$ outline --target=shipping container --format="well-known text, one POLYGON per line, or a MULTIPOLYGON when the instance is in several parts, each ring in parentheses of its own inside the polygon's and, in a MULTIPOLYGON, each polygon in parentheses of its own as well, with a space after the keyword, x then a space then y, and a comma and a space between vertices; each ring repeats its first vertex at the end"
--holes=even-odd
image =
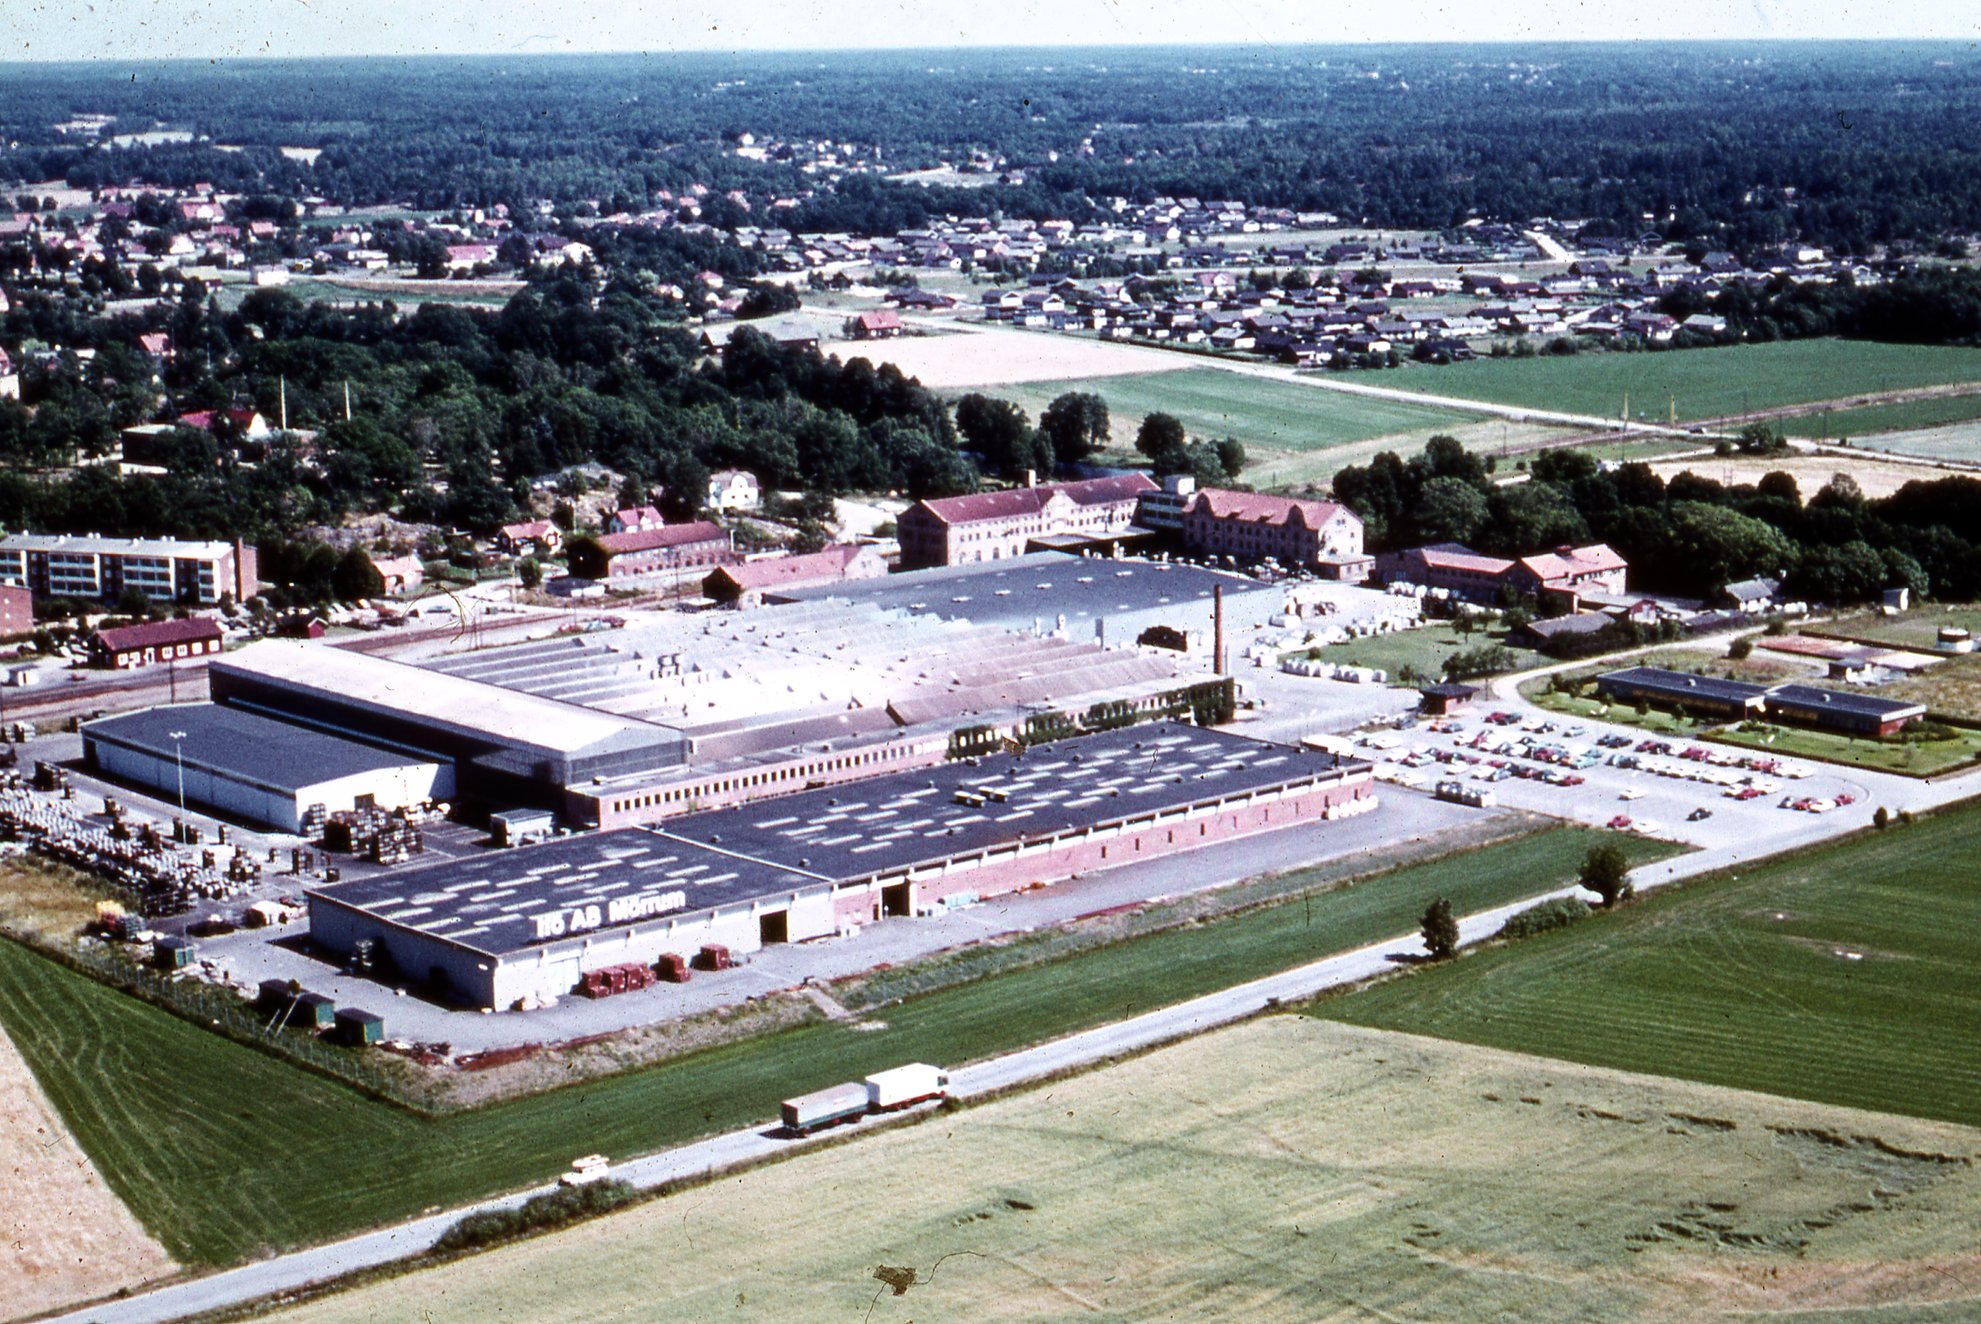
POLYGON ((869 1103, 877 1112, 905 1108, 930 1099, 945 1097, 948 1083, 948 1074, 939 1067, 920 1063, 914 1063, 876 1073, 867 1077, 864 1082, 869 1103))
POLYGON ((864 1115, 868 1109, 870 1093, 865 1084, 844 1083, 786 1100, 781 1104, 781 1117, 787 1130, 799 1136, 864 1115))

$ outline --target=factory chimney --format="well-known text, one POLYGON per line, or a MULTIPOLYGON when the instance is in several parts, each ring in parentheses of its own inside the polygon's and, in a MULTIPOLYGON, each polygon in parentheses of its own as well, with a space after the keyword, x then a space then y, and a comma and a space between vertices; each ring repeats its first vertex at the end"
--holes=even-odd
POLYGON ((1214 635, 1213 656, 1215 673, 1221 676, 1226 674, 1226 650, 1223 593, 1221 584, 1214 586, 1214 635))

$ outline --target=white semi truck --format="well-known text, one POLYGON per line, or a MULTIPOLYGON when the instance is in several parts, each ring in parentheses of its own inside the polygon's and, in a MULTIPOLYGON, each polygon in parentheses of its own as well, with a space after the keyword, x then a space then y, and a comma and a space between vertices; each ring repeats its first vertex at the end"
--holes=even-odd
POLYGON ((785 1100, 781 1106, 781 1119, 787 1132, 799 1137, 867 1115, 898 1111, 929 1100, 946 1097, 949 1077, 942 1068, 922 1063, 913 1063, 869 1075, 863 1082, 841 1084, 785 1100))

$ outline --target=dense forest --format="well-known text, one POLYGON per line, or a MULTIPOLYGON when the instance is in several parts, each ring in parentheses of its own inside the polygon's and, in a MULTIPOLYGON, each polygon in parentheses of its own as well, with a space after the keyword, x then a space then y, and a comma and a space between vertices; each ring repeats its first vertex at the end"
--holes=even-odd
POLYGON ((801 202, 775 215, 802 228, 892 231, 936 209, 1082 217, 1110 196, 1190 195, 1334 212, 1353 224, 1445 228, 1471 218, 1578 217, 1627 235, 1649 226, 1670 237, 1741 249, 1797 238, 1852 252, 1883 242, 1981 230, 1981 173, 1970 128, 1981 112, 1981 53, 1956 45, 1772 43, 1539 47, 1241 48, 563 57, 14 67, 0 89, 0 176, 98 185, 140 178, 359 204, 401 201, 431 208, 543 199, 635 210, 660 193, 706 184, 718 225, 760 215, 773 198, 801 202), (817 143, 856 145, 858 159, 892 171, 976 160, 1024 171, 1022 179, 968 192, 893 187, 853 174, 833 191, 801 167, 817 143), (112 132, 184 128, 208 141, 109 149, 62 138, 51 125, 85 112, 117 116, 112 132), (746 132, 773 149, 754 161, 728 150, 746 132), (322 148, 313 166, 280 155, 282 146, 322 148))
MULTIPOLYGON (((1534 459, 1527 482, 1496 486, 1488 476, 1487 461, 1443 436, 1407 460, 1390 451, 1335 476, 1334 493, 1364 517, 1369 548, 1380 551, 1446 541, 1462 542, 1490 554, 1519 557, 1540 548, 1602 540, 1629 560, 1633 587, 1704 599, 1729 582, 1755 576, 1785 576, 1788 595, 1819 604, 1859 603, 1894 585, 1949 600, 1968 600, 1981 590, 1981 480, 1963 476, 1913 482, 1881 501, 1867 499, 1850 477, 1839 474, 1815 493, 1804 493, 1787 472, 1768 473, 1758 484, 1729 486, 1688 471, 1667 482, 1641 462, 1604 470, 1588 453, 1554 449, 1534 459)), ((1773 441, 1760 425, 1743 440, 1753 449, 1766 449, 1773 441)))

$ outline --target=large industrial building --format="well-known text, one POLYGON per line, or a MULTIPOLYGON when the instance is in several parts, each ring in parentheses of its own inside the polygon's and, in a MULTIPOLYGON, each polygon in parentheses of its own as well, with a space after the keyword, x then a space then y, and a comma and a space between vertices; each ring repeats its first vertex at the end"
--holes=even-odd
POLYGON ((565 786, 594 778, 646 773, 682 763, 687 750, 681 732, 671 727, 443 672, 301 641, 266 640, 209 665, 209 684, 215 702, 292 723, 413 753, 452 768, 459 791, 493 801, 557 806, 565 786))
POLYGON ((588 970, 694 954, 709 943, 746 953, 768 945, 833 935, 888 915, 909 915, 1267 830, 1306 827, 1375 807, 1370 769, 1326 755, 1185 725, 1161 724, 1063 740, 1015 754, 997 754, 675 819, 665 826, 602 832, 309 890, 311 937, 333 953, 347 954, 369 941, 407 977, 468 1005, 505 1010, 568 994, 588 970))
POLYGON ((368 744, 295 727, 245 711, 205 703, 159 707, 90 722, 83 729, 85 763, 91 770, 151 790, 169 801, 182 796, 185 802, 235 819, 292 833, 300 831, 305 814, 315 805, 332 812, 370 806, 388 810, 452 796, 452 769, 368 744))

